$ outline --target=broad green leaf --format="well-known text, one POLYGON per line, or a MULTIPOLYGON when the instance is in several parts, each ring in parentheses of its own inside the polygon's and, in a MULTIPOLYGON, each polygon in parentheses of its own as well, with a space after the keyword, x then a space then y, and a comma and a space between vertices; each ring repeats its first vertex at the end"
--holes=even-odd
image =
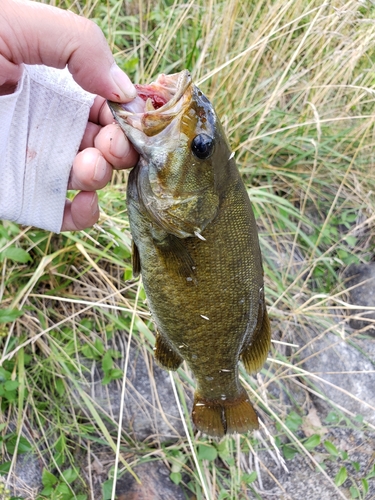
POLYGON ((7 323, 12 322, 22 315, 23 313, 24 312, 17 309, 11 309, 7 308, 9 309, 4 309, 0 310, 0 323, 7 323))
POLYGON ((19 387, 19 383, 17 380, 11 381, 13 380, 9 380, 5 382, 4 387, 6 391, 12 391, 18 388, 19 387))
POLYGON ((72 483, 78 476, 78 472, 75 470, 71 468, 70 468, 63 471, 62 475, 67 483, 72 483))
POLYGON ((360 470, 360 463, 355 461, 351 463, 353 464, 352 465, 356 471, 357 472, 361 471, 360 470))
POLYGON ((43 469, 42 476, 42 482, 43 486, 47 487, 48 486, 53 486, 57 483, 58 479, 58 478, 47 470, 48 469, 43 469))
POLYGON ((0 474, 7 474, 9 472, 10 468, 12 462, 11 461, 7 461, 0 464, 0 474))
POLYGON ((113 368, 113 360, 109 352, 106 352, 103 357, 102 360, 102 368, 104 372, 107 372, 113 368))
POLYGON ((331 413, 330 411, 325 419, 326 424, 327 423, 331 423, 336 424, 334 423, 339 423, 340 419, 340 417, 335 412, 331 411, 331 413))
POLYGON ((63 453, 66 449, 66 438, 64 434, 61 434, 57 440, 54 445, 55 450, 58 452, 63 453))
POLYGON ((97 338, 94 343, 94 345, 96 349, 100 354, 101 355, 103 355, 105 351, 105 348, 103 342, 101 340, 97 338))
POLYGON ((290 460, 294 458, 294 456, 299 452, 293 448, 287 445, 283 445, 282 449, 285 459, 290 460))
POLYGON ((181 482, 182 478, 182 476, 180 472, 172 472, 170 475, 170 479, 177 485, 181 482))
MULTIPOLYGON (((22 436, 21 436, 19 440, 18 446, 18 450, 17 450, 19 454, 26 453, 32 451, 32 447, 28 440, 22 436)), ((5 443, 7 451, 11 454, 14 454, 16 448, 17 440, 17 435, 13 435, 8 439, 7 439, 5 443)))
POLYGON ((201 460, 205 460, 214 461, 217 457, 218 453, 216 448, 212 446, 203 444, 198 445, 198 458, 201 460))
POLYGON ((337 457, 338 455, 339 457, 339 453, 335 445, 329 441, 327 440, 323 443, 328 453, 329 453, 333 456, 337 457))
POLYGON ((6 370, 2 367, 0 365, 0 382, 5 382, 5 381, 10 379, 12 373, 6 370))
POLYGON ((22 436, 21 436, 19 441, 18 448, 18 453, 26 453, 32 451, 33 449, 32 445, 31 445, 27 439, 22 436))
POLYGON ((10 246, 0 253, 0 259, 1 261, 7 258, 15 262, 22 263, 26 263, 31 260, 31 258, 29 254, 24 250, 20 248, 14 246, 10 246))
POLYGON ((369 479, 375 477, 375 464, 374 464, 371 469, 370 472, 366 475, 366 479, 369 479))
POLYGON ((369 488, 368 480, 364 478, 361 479, 363 491, 366 496, 367 492, 368 494, 369 488))
POLYGON ((227 440, 223 440, 222 442, 217 445, 217 449, 219 457, 223 460, 228 460, 231 456, 228 446, 228 442, 227 440))
POLYGON ((61 500, 70 500, 72 496, 72 493, 70 487, 65 483, 62 482, 57 484, 56 490, 57 498, 61 498, 61 500))
POLYGON ((304 447, 308 450, 311 450, 318 446, 320 443, 320 436, 317 434, 315 434, 311 436, 303 443, 304 447))
POLYGON ((359 492, 357 488, 358 487, 352 486, 351 486, 349 490, 350 490, 350 494, 352 499, 354 499, 358 498, 359 494, 359 492))
POLYGON ((53 487, 51 486, 46 486, 41 492, 41 494, 45 496, 45 497, 42 498, 49 497, 50 497, 50 496, 53 492, 53 487))
POLYGON ((340 486, 346 481, 347 477, 347 471, 345 466, 341 467, 339 471, 335 477, 334 481, 336 485, 336 486, 340 486))
POLYGON ((249 474, 246 473, 242 474, 241 478, 243 482, 247 484, 251 484, 253 482, 257 479, 257 473, 254 471, 249 474))
POLYGON ((64 381, 60 378, 56 378, 55 383, 55 387, 56 391, 60 397, 61 396, 65 393, 65 388, 64 381))
POLYGON ((123 374, 123 371, 120 369, 115 369, 117 368, 110 370, 110 375, 112 380, 118 379, 122 378, 123 374))
POLYGON ((301 426, 303 421, 300 415, 299 416, 296 412, 292 411, 293 412, 290 412, 285 421, 286 426, 292 431, 297 431, 300 426, 301 426))
POLYGON ((112 479, 105 481, 102 485, 103 500, 110 500, 112 496, 113 480, 114 479, 112 479))

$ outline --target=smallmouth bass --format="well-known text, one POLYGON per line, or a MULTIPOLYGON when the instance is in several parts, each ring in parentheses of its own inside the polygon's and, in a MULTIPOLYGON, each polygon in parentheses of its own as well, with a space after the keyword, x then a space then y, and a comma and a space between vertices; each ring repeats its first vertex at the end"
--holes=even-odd
POLYGON ((239 379, 239 364, 240 358, 249 374, 257 372, 265 362, 270 346, 270 325, 265 305, 262 262, 255 219, 249 199, 221 125, 210 102, 193 83, 189 71, 171 75, 161 75, 151 85, 137 85, 138 97, 129 104, 108 103, 115 118, 140 155, 139 164, 130 172, 127 190, 127 202, 131 233, 133 238, 133 276, 141 274, 148 302, 156 328, 155 358, 159 365, 169 370, 176 370, 185 359, 197 380, 192 417, 197 429, 209 435, 218 437, 235 432, 241 433, 258 428, 258 418, 239 379))

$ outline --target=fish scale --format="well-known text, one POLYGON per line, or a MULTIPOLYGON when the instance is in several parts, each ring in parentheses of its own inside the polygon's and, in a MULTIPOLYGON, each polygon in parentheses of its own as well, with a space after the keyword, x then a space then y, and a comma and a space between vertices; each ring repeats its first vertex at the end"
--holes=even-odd
POLYGON ((127 198, 130 227, 134 242, 134 274, 141 273, 148 302, 157 331, 155 357, 160 365, 168 369, 176 369, 185 359, 195 376, 196 388, 192 413, 193 421, 199 430, 213 436, 222 436, 227 433, 244 432, 258 427, 258 419, 246 392, 239 381, 239 364, 241 357, 249 374, 257 371, 265 361, 270 345, 270 326, 264 300, 263 270, 255 219, 246 189, 242 181, 220 123, 209 101, 193 84, 187 71, 174 75, 164 75, 150 86, 140 86, 145 97, 159 93, 166 95, 165 81, 168 81, 169 101, 159 109, 147 112, 154 135, 148 135, 146 125, 134 132, 134 123, 143 119, 122 111, 115 103, 110 104, 116 118, 127 135, 140 153, 141 159, 129 176, 127 198), (158 115, 163 125, 158 126, 158 115))

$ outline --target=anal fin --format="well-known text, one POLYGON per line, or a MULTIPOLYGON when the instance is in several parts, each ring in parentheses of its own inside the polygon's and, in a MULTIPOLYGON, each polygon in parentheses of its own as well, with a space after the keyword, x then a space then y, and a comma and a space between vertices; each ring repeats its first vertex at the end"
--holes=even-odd
POLYGON ((271 344, 271 327, 264 300, 264 296, 262 296, 259 303, 258 317, 256 326, 248 343, 244 347, 241 353, 243 363, 247 372, 251 374, 258 372, 266 361, 271 344))
POLYGON ((156 341, 154 351, 155 358, 158 364, 163 368, 169 370, 177 370, 183 361, 183 359, 178 353, 163 337, 159 332, 156 336, 156 341))

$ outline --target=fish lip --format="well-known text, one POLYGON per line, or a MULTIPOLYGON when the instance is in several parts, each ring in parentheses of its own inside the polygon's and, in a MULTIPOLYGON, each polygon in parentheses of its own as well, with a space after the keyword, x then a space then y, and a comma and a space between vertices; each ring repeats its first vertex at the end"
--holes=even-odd
POLYGON ((179 73, 168 75, 162 74, 157 77, 156 81, 151 83, 150 86, 161 87, 166 88, 165 84, 163 85, 162 81, 172 81, 171 89, 175 91, 173 95, 171 92, 171 98, 164 105, 157 109, 148 111, 134 112, 126 107, 131 107, 132 101, 128 103, 119 103, 107 100, 107 102, 115 119, 121 118, 126 120, 127 117, 132 116, 136 116, 141 117, 145 115, 156 115, 165 113, 173 109, 178 102, 182 99, 188 88, 192 83, 192 78, 190 73, 188 70, 184 70, 179 73), (173 84, 173 80, 177 80, 174 86, 173 84))

